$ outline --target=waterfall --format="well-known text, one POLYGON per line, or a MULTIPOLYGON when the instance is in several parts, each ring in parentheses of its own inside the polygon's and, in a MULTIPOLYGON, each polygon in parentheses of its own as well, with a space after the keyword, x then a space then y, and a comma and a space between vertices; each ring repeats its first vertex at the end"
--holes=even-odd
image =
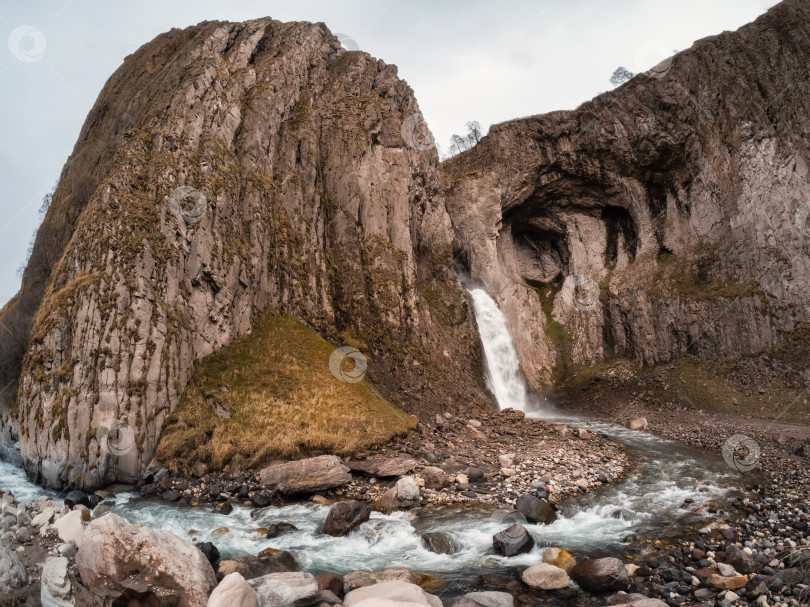
POLYGON ((511 408, 526 412, 535 411, 540 408, 541 404, 537 396, 533 393, 521 368, 516 349, 506 325, 506 320, 496 303, 482 288, 469 288, 485 357, 487 385, 495 396, 500 409, 511 408))

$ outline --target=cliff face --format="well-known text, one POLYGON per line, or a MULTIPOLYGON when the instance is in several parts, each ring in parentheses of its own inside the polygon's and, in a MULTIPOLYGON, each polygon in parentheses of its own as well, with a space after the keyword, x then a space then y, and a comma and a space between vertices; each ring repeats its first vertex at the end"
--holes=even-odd
POLYGON ((260 311, 269 306, 300 319, 334 343, 359 345, 369 357, 369 375, 386 395, 413 412, 490 404, 478 381, 481 361, 473 323, 452 265, 452 230, 441 189, 437 158, 410 88, 397 77, 396 69, 361 52, 346 52, 323 25, 259 20, 238 24, 214 22, 164 34, 129 57, 103 90, 66 165, 24 279, 22 291, 0 314, 0 320, 14 318, 20 339, 2 345, 2 372, 20 378, 16 402, 5 399, 7 435, 18 429, 23 462, 30 476, 52 487, 87 486, 137 479, 152 458, 164 420, 180 400, 194 362, 250 331, 260 311), (136 447, 122 452, 107 447, 109 429, 130 429, 136 447))
POLYGON ((496 125, 478 146, 442 165, 452 183, 447 203, 472 277, 483 280, 508 317, 524 368, 535 386, 543 388, 565 362, 592 364, 614 356, 629 357, 653 366, 689 353, 707 357, 762 352, 787 339, 810 318, 807 302, 810 295, 810 179, 808 175, 810 116, 810 5, 805 1, 787 0, 739 31, 704 39, 652 70, 570 112, 558 112, 496 125))

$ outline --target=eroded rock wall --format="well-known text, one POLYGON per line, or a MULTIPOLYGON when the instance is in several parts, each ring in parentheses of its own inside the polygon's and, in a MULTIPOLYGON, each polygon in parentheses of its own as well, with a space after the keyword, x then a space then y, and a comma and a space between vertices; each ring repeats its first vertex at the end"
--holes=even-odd
MULTIPOLYGON (((46 246, 42 231, 33 252, 39 273, 49 275, 39 294, 26 283, 23 294, 36 301, 15 402, 8 415, 18 422, 23 462, 31 477, 53 487, 96 487, 109 482, 137 480, 152 458, 164 420, 180 400, 193 362, 247 332, 266 305, 297 316, 337 344, 359 345, 369 357, 369 375, 388 397, 412 412, 490 405, 479 382, 481 362, 474 325, 452 266, 452 229, 442 193, 436 150, 413 144, 428 137, 411 89, 397 77, 396 69, 361 52, 346 52, 323 24, 287 23, 262 19, 239 24, 212 22, 163 34, 128 58, 108 82, 88 118, 44 224, 68 232, 46 246), (110 449, 108 431, 132 433, 116 439, 135 443, 131 449, 110 449)), ((2 314, 20 313, 10 305, 2 314)))
POLYGON ((809 229, 806 221, 810 205, 809 160, 810 94, 807 59, 810 55, 810 4, 787 0, 741 30, 704 39, 648 72, 572 111, 553 113, 496 125, 477 147, 443 164, 451 185, 448 203, 462 255, 473 277, 485 283, 507 315, 525 369, 535 387, 544 388, 564 363, 593 364, 613 356, 631 357, 647 365, 661 364, 688 353, 711 357, 756 352, 771 348, 807 319, 810 290, 809 229))

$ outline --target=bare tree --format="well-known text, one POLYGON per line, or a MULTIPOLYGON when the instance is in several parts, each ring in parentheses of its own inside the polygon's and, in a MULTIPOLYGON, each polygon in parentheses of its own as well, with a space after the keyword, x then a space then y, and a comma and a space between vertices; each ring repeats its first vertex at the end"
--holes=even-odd
POLYGON ((478 121, 470 121, 465 124, 469 132, 465 136, 454 134, 451 138, 446 158, 452 157, 473 147, 483 138, 484 134, 481 125, 478 121))
POLYGON ((621 65, 620 67, 616 69, 610 79, 611 84, 618 86, 628 81, 633 78, 635 74, 631 72, 621 65))

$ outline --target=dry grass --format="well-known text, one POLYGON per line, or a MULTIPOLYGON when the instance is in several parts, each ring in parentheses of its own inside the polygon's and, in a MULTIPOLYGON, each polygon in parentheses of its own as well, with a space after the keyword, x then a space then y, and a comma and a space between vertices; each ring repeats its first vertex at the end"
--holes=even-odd
POLYGON ((255 467, 274 459, 294 459, 322 453, 349 455, 387 441, 415 427, 415 419, 384 399, 366 379, 358 383, 344 383, 330 372, 329 359, 334 347, 296 319, 268 312, 254 325, 253 332, 198 363, 182 401, 165 425, 156 456, 165 463, 202 461, 214 469, 237 469, 255 467), (233 412, 230 418, 217 417, 213 408, 233 412))

